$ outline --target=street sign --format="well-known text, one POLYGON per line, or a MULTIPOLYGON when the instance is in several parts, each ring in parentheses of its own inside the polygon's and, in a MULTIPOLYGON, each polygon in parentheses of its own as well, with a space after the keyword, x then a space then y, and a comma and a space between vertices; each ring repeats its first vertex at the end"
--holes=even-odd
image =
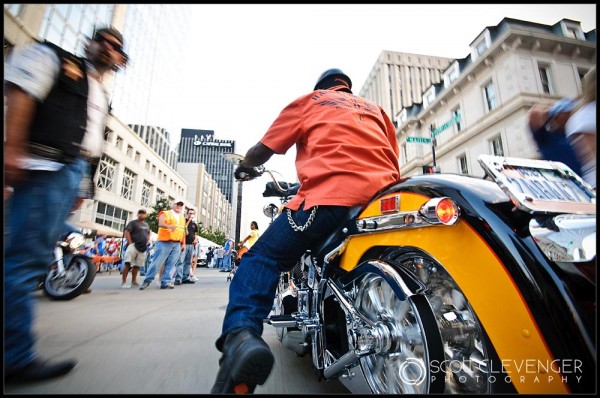
POLYGON ((418 143, 427 144, 431 143, 431 138, 423 137, 417 137, 407 136, 406 138, 406 142, 409 143, 418 143))
POLYGON ((456 124, 459 120, 460 122, 460 113, 456 113, 454 117, 439 127, 433 130, 432 134, 433 136, 434 137, 438 135, 445 130, 454 124, 456 124))

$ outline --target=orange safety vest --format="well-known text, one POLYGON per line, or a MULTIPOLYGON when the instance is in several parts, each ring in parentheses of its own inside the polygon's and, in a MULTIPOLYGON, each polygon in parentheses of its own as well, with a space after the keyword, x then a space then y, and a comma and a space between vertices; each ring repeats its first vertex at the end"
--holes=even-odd
POLYGON ((157 241, 183 241, 185 234, 185 219, 183 215, 180 215, 177 219, 175 216, 173 210, 167 211, 162 211, 158 214, 159 218, 162 212, 165 216, 165 224, 170 225, 175 225, 179 227, 173 231, 169 229, 160 227, 158 229, 158 234, 157 241))

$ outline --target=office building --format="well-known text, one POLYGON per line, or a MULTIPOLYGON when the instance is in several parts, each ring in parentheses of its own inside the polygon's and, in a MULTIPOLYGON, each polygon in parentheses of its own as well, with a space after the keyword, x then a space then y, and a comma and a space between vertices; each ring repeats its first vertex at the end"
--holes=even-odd
POLYGON ((181 137, 179 145, 179 163, 204 163, 207 170, 213 177, 230 203, 233 203, 234 171, 233 163, 222 155, 235 154, 235 141, 216 139, 212 130, 207 130, 189 129, 185 128, 181 130, 181 137))
POLYGON ((415 103, 421 103, 424 91, 431 85, 442 81, 442 73, 454 59, 434 56, 390 51, 384 50, 380 54, 367 79, 360 91, 360 96, 371 100, 379 104, 385 111, 395 124, 397 124, 397 115, 403 108, 408 107, 415 103))
POLYGON ((424 166, 438 166, 443 172, 483 176, 484 172, 476 158, 481 154, 538 159, 540 155, 528 126, 527 113, 534 104, 549 105, 564 97, 577 97, 581 92, 581 78, 596 62, 596 31, 583 32, 579 21, 563 19, 552 25, 547 25, 505 17, 498 25, 485 27, 470 45, 471 51, 465 58, 455 60, 442 72, 442 83, 432 85, 425 90, 422 103, 403 108, 398 115, 397 137, 401 148, 400 166, 403 176, 422 174, 424 166))

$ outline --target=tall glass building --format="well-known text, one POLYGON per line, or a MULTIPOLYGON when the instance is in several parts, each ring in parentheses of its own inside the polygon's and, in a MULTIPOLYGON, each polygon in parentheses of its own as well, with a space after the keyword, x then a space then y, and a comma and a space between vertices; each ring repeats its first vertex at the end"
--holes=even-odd
POLYGON ((167 130, 172 144, 175 148, 182 127, 179 123, 180 116, 171 104, 178 102, 178 95, 185 83, 183 79, 188 76, 183 68, 190 65, 190 32, 192 21, 192 11, 190 5, 152 4, 126 4, 122 31, 126 44, 126 50, 130 58, 126 69, 116 74, 112 100, 113 114, 121 120, 128 124, 156 126, 167 130))
MULTIPOLYGON (((184 79, 188 75, 183 68, 189 66, 190 31, 193 14, 190 5, 150 4, 4 4, 4 56, 5 62, 13 48, 27 44, 34 40, 48 40, 79 56, 84 55, 85 47, 97 27, 112 25, 124 34, 124 51, 129 55, 128 66, 123 70, 105 77, 104 83, 109 91, 112 110, 105 133, 105 148, 96 180, 96 197, 84 205, 72 220, 75 224, 84 220, 94 227, 103 226, 117 232, 122 231, 127 221, 133 218, 140 207, 151 207, 157 198, 185 197, 188 183, 176 170, 178 154, 177 147, 180 131, 178 110, 169 106, 178 99, 184 79)), ((214 225, 227 234, 231 229, 231 195, 228 204, 222 204, 218 221, 208 220, 207 225, 214 225)), ((185 204, 196 206, 196 202, 185 204)))
POLYGON ((214 131, 210 130, 186 129, 182 129, 179 147, 179 163, 204 163, 208 172, 210 173, 229 202, 233 204, 234 186, 234 168, 232 163, 223 156, 225 154, 231 154, 235 153, 235 141, 231 140, 220 140, 214 139, 214 131))

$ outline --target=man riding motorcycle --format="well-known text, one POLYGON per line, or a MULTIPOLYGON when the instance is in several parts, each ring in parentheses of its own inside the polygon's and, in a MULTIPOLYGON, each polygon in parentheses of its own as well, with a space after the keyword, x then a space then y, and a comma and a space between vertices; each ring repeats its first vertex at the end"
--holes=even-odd
POLYGON ((222 333, 216 342, 217 349, 223 353, 212 393, 253 392, 256 386, 265 382, 271 371, 274 359, 268 346, 261 337, 263 330, 263 320, 270 312, 280 273, 291 270, 304 252, 332 232, 353 206, 365 205, 377 191, 399 180, 399 151, 393 123, 381 107, 375 103, 352 94, 352 80, 339 69, 333 68, 325 71, 318 79, 313 91, 297 99, 284 108, 260 141, 248 150, 244 159, 235 170, 237 180, 244 180, 256 174, 254 167, 264 164, 274 154, 284 154, 292 145, 296 145, 296 166, 300 189, 295 197, 285 205, 285 216, 277 217, 256 243, 243 257, 229 292, 229 301, 223 323, 222 333))

